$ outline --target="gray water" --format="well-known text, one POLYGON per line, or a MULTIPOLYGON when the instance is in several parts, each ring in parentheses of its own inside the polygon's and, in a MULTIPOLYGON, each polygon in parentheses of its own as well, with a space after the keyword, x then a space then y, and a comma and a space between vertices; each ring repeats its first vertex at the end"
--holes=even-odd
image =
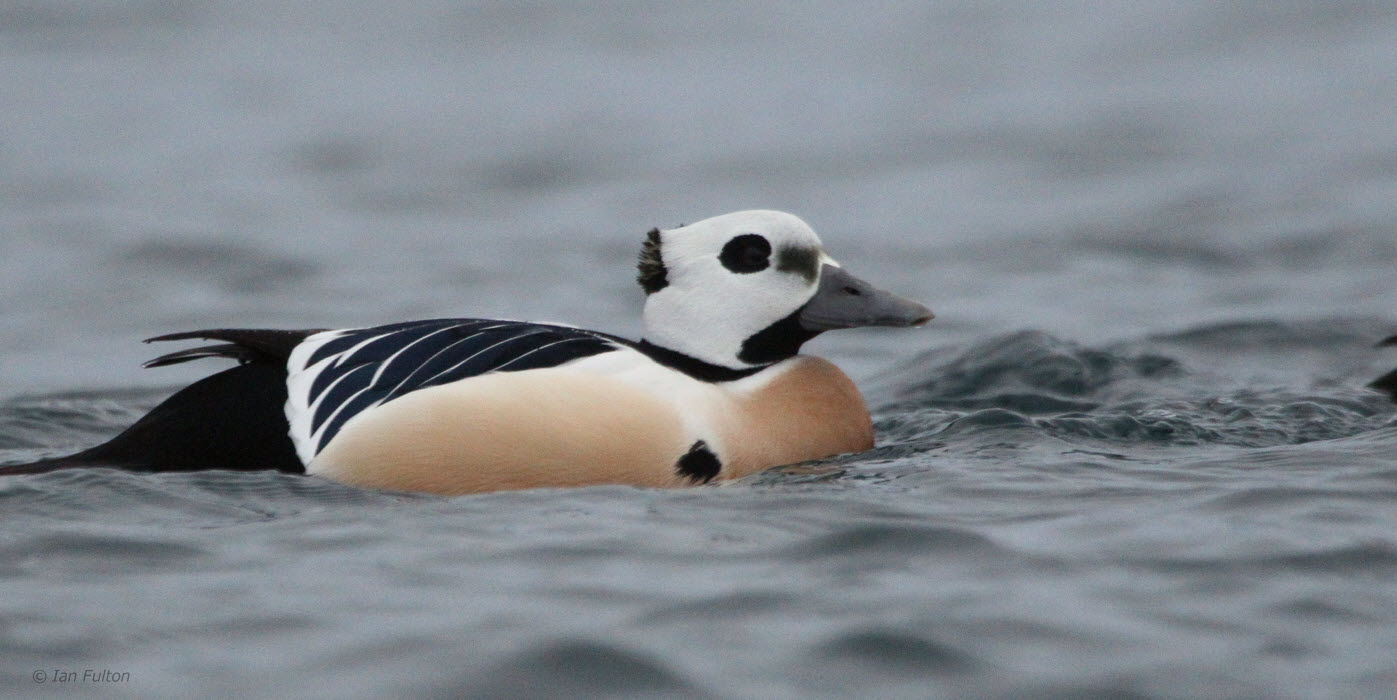
POLYGON ((642 297, 631 268, 644 231, 746 207, 783 208, 807 218, 846 266, 877 284, 928 302, 939 316, 926 330, 831 332, 806 346, 846 368, 874 406, 880 445, 872 452, 775 470, 732 485, 672 491, 611 487, 446 498, 367 492, 313 479, 265 474, 134 475, 99 469, 0 480, 0 696, 181 697, 588 697, 1397 697, 1397 406, 1363 385, 1397 363, 1376 341, 1397 331, 1397 11, 1392 2, 1262 3, 534 3, 17 0, 0 4, 0 462, 61 454, 102 441, 214 362, 142 372, 143 337, 203 327, 336 327, 448 315, 555 320, 637 337, 642 297), (117 680, 82 682, 87 669, 117 680))

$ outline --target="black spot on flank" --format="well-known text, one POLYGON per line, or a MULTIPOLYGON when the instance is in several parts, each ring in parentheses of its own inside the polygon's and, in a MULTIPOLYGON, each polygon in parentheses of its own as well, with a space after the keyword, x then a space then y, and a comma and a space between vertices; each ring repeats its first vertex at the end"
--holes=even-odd
POLYGON ((802 275, 808 283, 813 283, 817 280, 819 273, 819 251, 813 248, 796 246, 782 247, 778 254, 777 270, 784 272, 790 272, 802 275))
POLYGON ((647 233, 647 239, 643 245, 638 262, 638 270, 637 281, 648 295, 667 287, 667 270, 663 262, 661 251, 661 241, 659 228, 655 228, 647 233))
POLYGON ((728 270, 738 273, 754 273, 765 269, 770 266, 771 245, 766 238, 757 234, 749 233, 736 236, 726 243, 719 256, 721 262, 728 270))
POLYGON ((697 484, 707 483, 717 476, 722 466, 717 456, 709 449, 703 439, 694 443, 686 454, 680 457, 676 464, 676 470, 679 475, 690 479, 697 484))

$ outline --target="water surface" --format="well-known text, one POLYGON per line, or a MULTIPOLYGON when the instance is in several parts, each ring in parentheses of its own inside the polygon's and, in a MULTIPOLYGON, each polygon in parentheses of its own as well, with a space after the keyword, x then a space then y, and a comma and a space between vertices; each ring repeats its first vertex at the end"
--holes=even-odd
POLYGON ((926 330, 832 332, 806 347, 841 364, 867 393, 881 437, 872 452, 776 470, 732 485, 666 492, 616 487, 443 498, 360 491, 311 478, 214 472, 151 476, 100 470, 0 479, 0 692, 65 694, 53 671, 129 671, 103 695, 182 698, 190 689, 246 697, 576 697, 609 693, 649 697, 1384 697, 1397 685, 1397 406, 1363 385, 1397 364, 1397 353, 1373 345, 1397 330, 1397 82, 1397 11, 1374 1, 1265 5, 922 3, 527 4, 459 3, 109 2, 10 2, 0 16, 0 462, 71 452, 106 438, 214 363, 141 371, 145 337, 206 326, 329 327, 455 315, 555 320, 637 337, 641 299, 631 268, 644 231, 745 207, 785 208, 807 218, 847 267, 880 285, 928 302, 939 316, 926 330))

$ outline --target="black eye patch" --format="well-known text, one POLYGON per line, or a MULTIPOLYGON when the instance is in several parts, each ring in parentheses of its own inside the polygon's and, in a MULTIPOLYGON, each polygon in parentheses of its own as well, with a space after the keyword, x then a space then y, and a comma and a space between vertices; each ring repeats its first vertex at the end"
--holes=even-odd
POLYGON ((801 275, 806 279, 807 283, 814 283, 819 275, 819 251, 814 248, 790 246, 785 246, 777 253, 777 270, 784 272, 789 272, 801 275))
POLYGON ((735 273, 754 273, 765 269, 770 266, 771 245, 762 235, 748 233, 736 236, 727 242, 720 253, 719 259, 726 268, 735 273))

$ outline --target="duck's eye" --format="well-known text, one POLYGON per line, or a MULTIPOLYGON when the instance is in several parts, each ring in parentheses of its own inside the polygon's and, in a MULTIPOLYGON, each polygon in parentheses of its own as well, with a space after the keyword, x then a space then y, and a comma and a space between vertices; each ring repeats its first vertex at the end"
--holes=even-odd
POLYGON ((748 233, 737 236, 726 243, 719 257, 725 268, 737 273, 754 273, 765 269, 770 266, 771 245, 762 235, 748 233))

